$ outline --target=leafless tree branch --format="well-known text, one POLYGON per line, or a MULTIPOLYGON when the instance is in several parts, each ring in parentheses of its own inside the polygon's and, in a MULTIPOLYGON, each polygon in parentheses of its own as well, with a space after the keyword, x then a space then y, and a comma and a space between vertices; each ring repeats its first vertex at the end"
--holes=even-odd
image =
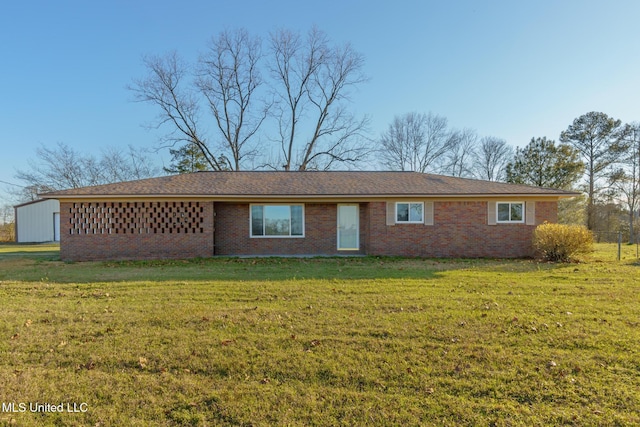
POLYGON ((271 65, 271 73, 278 87, 276 91, 279 101, 278 120, 281 150, 283 157, 282 166, 286 171, 295 167, 300 170, 315 168, 320 164, 325 168, 337 163, 357 161, 353 160, 354 156, 344 156, 348 152, 363 152, 363 146, 355 141, 355 136, 364 132, 367 120, 358 121, 345 111, 342 101, 348 101, 349 89, 366 80, 361 71, 364 61, 362 56, 349 45, 333 46, 324 32, 313 27, 304 41, 300 34, 285 30, 278 31, 271 35, 270 46, 273 59, 271 65), (300 144, 301 126, 304 122, 312 131, 305 144, 300 144), (326 157, 326 161, 321 161, 321 157, 326 157), (297 165, 292 164, 297 159, 297 165), (355 145, 349 148, 350 143, 355 145))
POLYGON ((478 178, 490 181, 504 181, 506 177, 506 166, 513 156, 513 149, 509 146, 505 140, 495 137, 488 136, 481 139, 480 144, 476 153, 476 175, 478 178))
POLYGON ((248 145, 267 117, 269 105, 263 100, 259 109, 254 106, 256 94, 263 82, 259 67, 262 56, 260 39, 251 37, 245 29, 234 32, 224 31, 210 41, 208 51, 199 59, 197 86, 206 98, 218 129, 222 135, 226 146, 230 150, 233 163, 232 169, 240 171, 243 158, 256 155, 257 148, 248 145))
POLYGON ((199 105, 193 92, 186 88, 184 81, 189 73, 188 68, 174 51, 162 57, 158 56, 147 56, 142 59, 150 74, 144 79, 135 80, 133 85, 128 87, 134 94, 136 100, 140 102, 149 102, 159 107, 161 111, 157 120, 157 127, 167 124, 171 125, 172 129, 166 138, 173 143, 192 143, 202 150, 205 158, 213 170, 221 170, 222 167, 217 158, 211 151, 206 141, 198 128, 199 112, 199 105))
POLYGON ((421 172, 437 172, 441 166, 446 154, 451 148, 455 141, 448 127, 448 123, 446 118, 431 113, 421 114, 413 112, 400 116, 396 116, 386 132, 381 135, 380 142, 382 163, 387 167, 393 170, 407 170, 421 172))

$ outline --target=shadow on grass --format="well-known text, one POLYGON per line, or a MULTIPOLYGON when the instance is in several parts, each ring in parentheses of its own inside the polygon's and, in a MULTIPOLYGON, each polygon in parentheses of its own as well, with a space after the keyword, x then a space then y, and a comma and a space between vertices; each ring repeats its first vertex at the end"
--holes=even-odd
POLYGON ((0 260, 21 258, 34 259, 59 260, 60 258, 59 253, 60 247, 59 243, 48 242, 35 244, 31 243, 4 243, 0 244, 0 260))
POLYGON ((409 279, 426 280, 438 278, 445 272, 455 270, 469 270, 473 272, 526 272, 538 270, 552 270, 561 265, 541 263, 526 259, 433 259, 367 256, 363 257, 317 257, 305 258, 283 257, 239 258, 207 258, 199 259, 69 263, 60 261, 58 252, 43 245, 38 248, 0 245, 0 280, 31 281, 41 281, 63 283, 126 282, 161 282, 168 281, 191 282, 216 281, 251 281, 314 280, 358 280, 409 279))
MULTIPOLYGON (((480 274, 525 273, 537 271, 552 271, 563 268, 568 265, 540 262, 530 259, 475 259, 378 257, 374 256, 340 257, 265 257, 252 258, 224 257, 172 260, 93 262, 61 262, 59 256, 59 245, 53 244, 22 245, 18 244, 0 244, 0 281, 41 281, 61 283, 132 282, 162 282, 169 281, 186 282, 231 281, 331 280, 432 279, 440 277, 448 271, 467 270, 471 276, 480 274)), ((601 254, 609 254, 609 248, 601 248, 601 254)))

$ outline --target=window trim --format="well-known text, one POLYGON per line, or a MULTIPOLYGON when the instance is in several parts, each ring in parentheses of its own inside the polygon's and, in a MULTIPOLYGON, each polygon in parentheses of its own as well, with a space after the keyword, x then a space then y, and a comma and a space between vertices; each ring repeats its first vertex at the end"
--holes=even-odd
MULTIPOLYGON (((263 238, 290 239, 305 238, 305 205, 302 203, 253 203, 249 205, 249 234, 250 238, 263 239, 263 238), (291 213, 289 219, 289 235, 253 235, 253 206, 290 206, 300 206, 302 211, 302 235, 291 235, 291 213)), ((265 219, 263 214, 263 233, 265 228, 264 219, 265 219)))
POLYGON ((395 203, 395 224, 424 224, 425 220, 425 207, 424 202, 417 202, 419 201, 413 202, 411 201, 407 202, 401 201, 395 203), (417 221, 413 221, 409 220, 405 221, 398 220, 398 205, 407 203, 409 212, 409 219, 410 217, 411 208, 410 205, 414 204, 418 204, 422 206, 421 215, 421 220, 417 221))
POLYGON ((523 201, 497 201, 495 210, 496 214, 496 224, 524 224, 526 220, 526 203, 523 201), (500 220, 499 213, 499 206, 505 204, 509 206, 509 216, 511 219, 511 206, 517 204, 521 205, 522 209, 522 220, 500 220))

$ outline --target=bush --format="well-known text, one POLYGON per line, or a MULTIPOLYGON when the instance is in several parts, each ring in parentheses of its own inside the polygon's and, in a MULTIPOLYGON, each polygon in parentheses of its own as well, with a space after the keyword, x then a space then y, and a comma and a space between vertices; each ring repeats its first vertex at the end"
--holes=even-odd
POLYGON ((15 233, 14 224, 12 223, 7 223, 3 224, 0 224, 0 242, 13 242, 15 239, 15 233))
POLYGON ((533 236, 533 246, 537 253, 545 260, 556 262, 569 262, 573 260, 576 255, 587 253, 593 251, 593 235, 585 226, 554 224, 546 222, 536 227, 533 236))

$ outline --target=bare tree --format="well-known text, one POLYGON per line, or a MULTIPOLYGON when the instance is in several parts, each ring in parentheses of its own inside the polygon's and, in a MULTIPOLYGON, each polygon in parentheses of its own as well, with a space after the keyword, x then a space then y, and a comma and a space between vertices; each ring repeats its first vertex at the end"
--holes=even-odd
POLYGON ((481 138, 476 154, 476 175, 478 178, 490 181, 505 181, 505 176, 506 166, 513 156, 513 149, 509 146, 505 140, 495 137, 490 136, 481 138))
POLYGON ((29 162, 30 170, 18 170, 15 178, 24 182, 26 186, 36 188, 38 191, 81 187, 100 184, 100 178, 96 160, 91 156, 84 156, 79 153, 64 143, 59 143, 53 148, 42 145, 36 151, 37 162, 29 162))
POLYGON ((146 78, 135 80, 129 88, 134 94, 136 100, 140 102, 148 102, 156 105, 160 110, 157 119, 156 127, 168 125, 171 129, 164 139, 172 146, 176 144, 193 144, 200 149, 212 170, 222 170, 226 166, 218 161, 219 157, 213 153, 199 125, 200 108, 193 87, 186 80, 190 74, 189 68, 180 58, 175 51, 163 56, 148 56, 142 59, 149 73, 146 78))
POLYGON ((0 242, 8 242, 15 241, 14 210, 13 206, 8 205, 4 205, 0 207, 0 242))
POLYGON ((449 147, 445 155, 445 162, 441 169, 441 173, 452 176, 461 177, 473 177, 474 160, 476 156, 476 152, 478 141, 478 137, 475 130, 466 128, 451 132, 449 147))
POLYGON ((6 204, 0 207, 0 224, 8 224, 13 223, 14 219, 14 207, 8 204, 6 204))
POLYGON ((448 128, 446 118, 431 113, 423 114, 412 112, 394 118, 387 131, 383 133, 379 141, 381 158, 384 165, 393 170, 407 170, 421 172, 436 172, 443 161, 445 155, 450 149, 455 139, 452 133, 448 128))
POLYGON ((313 38, 309 39, 308 51, 303 52, 303 42, 299 33, 294 33, 288 30, 283 29, 271 34, 270 45, 272 59, 270 67, 273 78, 284 88, 282 92, 276 90, 276 95, 279 101, 276 105, 279 132, 282 154, 282 166, 286 171, 292 168, 294 144, 299 122, 303 117, 307 84, 323 60, 325 54, 320 46, 321 42, 313 38))
POLYGON ((175 52, 161 57, 152 55, 143 59, 149 75, 136 81, 129 87, 138 101, 151 103, 160 108, 156 127, 167 126, 170 131, 163 140, 171 147, 198 147, 211 170, 238 170, 247 165, 255 165, 257 155, 267 157, 271 151, 256 143, 261 128, 271 112, 277 121, 277 136, 271 139, 279 143, 277 160, 267 159, 266 166, 276 169, 329 169, 338 163, 350 166, 360 162, 370 149, 366 133, 368 120, 355 118, 346 108, 351 90, 366 80, 362 72, 364 60, 349 44, 335 46, 322 31, 313 28, 306 37, 284 29, 271 34, 268 53, 271 60, 265 61, 260 38, 251 36, 246 30, 225 31, 212 39, 205 53, 201 55, 194 70, 184 63, 175 52), (203 101, 207 104, 215 125, 215 135, 204 132, 200 106, 203 101), (266 88, 261 71, 268 62, 273 101, 265 101, 266 88))
POLYGON ((629 244, 634 243, 634 233, 635 229, 634 224, 637 213, 640 209, 640 123, 626 124, 623 132, 624 146, 628 146, 628 155, 624 158, 620 167, 610 174, 609 179, 610 184, 620 200, 625 206, 628 212, 629 238, 629 244))
POLYGON ((23 203, 38 200, 40 194, 54 190, 54 188, 45 186, 40 187, 33 185, 28 185, 23 187, 16 187, 9 190, 8 193, 11 194, 12 198, 19 203, 23 203))
POLYGON ((256 105, 255 97, 263 82, 259 67, 259 63, 262 57, 260 38, 252 38, 246 30, 242 29, 234 32, 224 31, 211 40, 207 52, 199 58, 197 86, 206 98, 218 129, 222 136, 231 155, 233 169, 240 170, 243 157, 256 155, 256 146, 248 146, 252 138, 258 131, 267 116, 269 105, 263 101, 256 105))
POLYGON ((133 146, 129 145, 126 152, 114 147, 107 147, 102 150, 100 159, 98 163, 99 173, 98 171, 99 180, 104 183, 109 183, 142 179, 150 177, 158 174, 159 169, 149 162, 149 158, 143 150, 137 149, 133 146))
POLYGON ((38 194, 49 191, 103 184, 127 180, 147 178, 155 175, 159 171, 148 160, 143 153, 129 146, 129 151, 125 153, 113 147, 104 148, 99 158, 78 152, 64 143, 58 143, 54 148, 42 146, 36 150, 36 161, 29 162, 30 169, 17 171, 16 178, 25 184, 20 191, 13 194, 21 201, 36 200, 38 194))
POLYGON ((380 147, 380 154, 383 165, 391 170, 412 170, 410 148, 419 144, 424 138, 419 121, 415 120, 417 113, 410 113, 403 116, 396 116, 385 132, 381 136, 379 141, 380 147))
POLYGON ((277 101, 276 110, 282 159, 275 168, 293 169, 329 169, 335 162, 355 164, 367 153, 366 141, 363 137, 367 124, 367 119, 356 120, 343 106, 349 99, 349 90, 366 80, 362 72, 364 58, 348 44, 343 46, 333 46, 324 32, 313 27, 304 40, 300 34, 286 30, 279 30, 272 34, 270 40, 271 61, 270 68, 274 82, 277 101))

